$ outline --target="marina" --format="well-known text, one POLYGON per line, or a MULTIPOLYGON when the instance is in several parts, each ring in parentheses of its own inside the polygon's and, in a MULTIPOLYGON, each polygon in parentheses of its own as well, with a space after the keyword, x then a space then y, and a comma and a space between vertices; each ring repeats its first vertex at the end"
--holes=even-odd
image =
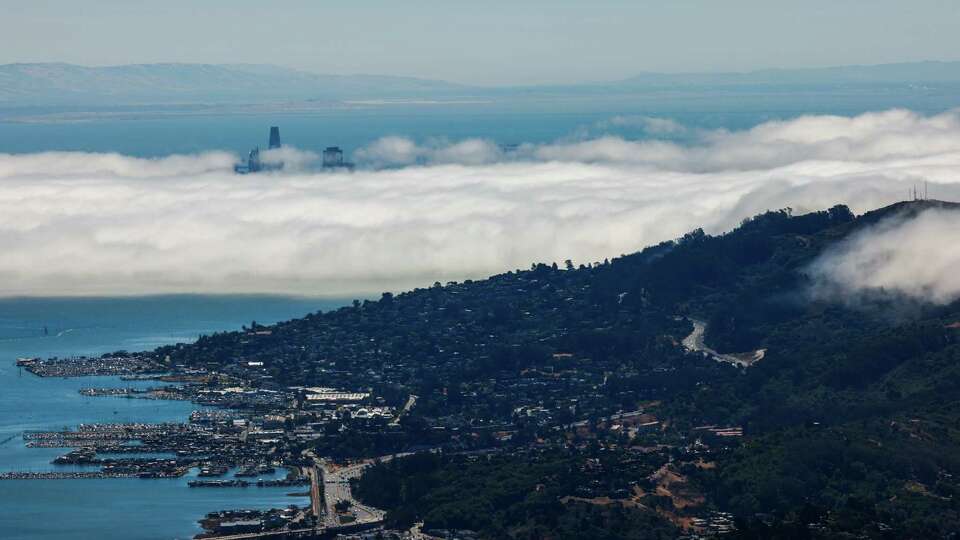
POLYGON ((76 377, 99 376, 132 376, 147 373, 158 373, 163 371, 163 367, 146 357, 127 355, 122 356, 110 355, 105 355, 98 357, 91 357, 83 356, 79 357, 61 358, 56 357, 44 359, 34 357, 17 359, 16 366, 22 368, 40 377, 76 377))
MULTIPOLYGON (((24 433, 60 433, 78 431, 79 425, 133 424, 150 425, 187 423, 232 418, 230 411, 200 407, 185 401, 93 397, 81 394, 83 387, 145 389, 158 381, 116 376, 61 377, 37 377, 15 363, 18 357, 68 358, 76 354, 99 355, 123 349, 140 351, 165 343, 194 340, 199 333, 240 327, 255 316, 264 320, 282 320, 328 305, 321 301, 273 297, 177 297, 152 297, 135 299, 2 299, 0 308, 9 318, 0 318, 0 453, 5 479, 0 481, 0 503, 11 529, 5 538, 60 540, 88 537, 120 539, 135 537, 163 539, 187 539, 204 532, 198 521, 208 513, 233 508, 265 513, 268 509, 310 505, 308 496, 291 496, 291 487, 266 487, 241 490, 189 489, 187 482, 198 478, 199 469, 189 469, 181 476, 143 479, 120 473, 104 474, 97 465, 75 464, 53 465, 55 459, 84 445, 66 447, 52 446, 49 437, 31 436, 24 440, 24 433), (48 336, 42 336, 42 327, 50 313, 58 314, 48 336), (45 517, 51 504, 59 508, 61 519, 51 520, 45 517), (104 508, 109 508, 110 530, 103 529, 104 508), (149 490, 149 505, 143 504, 145 490, 149 490), (79 328, 62 334, 61 327, 79 328)), ((137 444, 124 444, 112 436, 113 443, 100 445, 97 458, 177 458, 176 454, 148 452, 137 444)), ((278 467, 274 474, 261 474, 253 479, 283 479, 288 470, 278 467)))

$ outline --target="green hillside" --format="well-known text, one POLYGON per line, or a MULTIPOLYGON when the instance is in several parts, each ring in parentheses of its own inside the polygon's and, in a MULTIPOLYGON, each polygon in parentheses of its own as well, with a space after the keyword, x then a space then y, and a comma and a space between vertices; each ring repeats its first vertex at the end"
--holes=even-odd
POLYGON ((264 332, 237 332, 204 337, 195 345, 158 349, 169 361, 226 370, 251 360, 264 361, 269 377, 263 385, 314 385, 369 389, 387 403, 401 404, 410 393, 418 396, 416 408, 398 426, 326 439, 317 449, 335 458, 366 457, 426 446, 442 452, 432 459, 406 458, 373 468, 357 487, 362 497, 389 510, 394 524, 476 530, 488 538, 572 538, 593 526, 611 538, 652 538, 725 529, 723 515, 732 513, 737 536, 759 538, 949 538, 960 526, 956 495, 960 485, 960 329, 960 302, 937 306, 879 290, 857 295, 817 295, 809 265, 840 241, 885 219, 907 219, 931 208, 954 212, 957 206, 932 200, 903 203, 857 217, 844 207, 795 217, 788 209, 755 216, 727 235, 711 236, 699 231, 634 254, 592 264, 543 263, 481 281, 441 284, 279 324, 264 332), (702 323, 707 354, 688 351, 696 322, 702 323))

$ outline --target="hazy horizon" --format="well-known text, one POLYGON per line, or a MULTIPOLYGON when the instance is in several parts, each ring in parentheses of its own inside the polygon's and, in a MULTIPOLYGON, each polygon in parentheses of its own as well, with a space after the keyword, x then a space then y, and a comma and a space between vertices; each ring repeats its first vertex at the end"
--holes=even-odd
POLYGON ((165 62, 277 64, 313 72, 336 74, 369 73, 444 80, 473 85, 520 85, 607 81, 646 72, 676 73, 741 72, 772 68, 791 69, 843 65, 870 65, 928 60, 956 60, 946 53, 960 46, 960 37, 955 31, 960 15, 956 3, 934 0, 907 3, 884 0, 869 3, 816 1, 785 5, 749 0, 733 4, 698 0, 680 3, 607 1, 587 4, 572 1, 466 4, 425 1, 397 3, 379 1, 339 4, 293 1, 276 6, 250 0, 198 2, 174 0, 162 4, 110 0, 89 4, 54 0, 14 5, 0 22, 0 29, 8 38, 0 55, 0 63, 60 61, 85 65, 115 65, 165 62))
POLYGON ((960 56, 953 58, 935 58, 875 63, 839 64, 827 64, 791 67, 777 65, 763 66, 745 69, 721 70, 647 70, 628 72, 607 79, 575 80, 563 82, 545 82, 525 84, 520 82, 506 81, 495 84, 473 84, 449 79, 398 73, 348 72, 336 73, 273 62, 261 63, 231 63, 168 61, 118 63, 79 63, 55 60, 31 62, 27 61, 0 62, 0 67, 22 65, 52 66, 63 65, 84 68, 114 68, 160 66, 185 66, 252 67, 279 68, 314 75, 344 77, 385 77, 440 82, 471 88, 505 89, 529 87, 573 86, 599 85, 619 83, 647 75, 682 76, 705 76, 750 75, 774 72, 810 72, 851 69, 918 66, 925 65, 953 65, 960 64, 960 56))

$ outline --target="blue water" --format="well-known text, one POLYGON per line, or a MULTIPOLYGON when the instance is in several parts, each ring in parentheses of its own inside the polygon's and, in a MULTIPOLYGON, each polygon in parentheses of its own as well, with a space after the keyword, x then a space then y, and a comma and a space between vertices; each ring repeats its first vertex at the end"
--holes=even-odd
MULTIPOLYGON (((265 296, 192 296, 183 295, 117 299, 0 299, 0 470, 54 471, 50 461, 67 450, 26 448, 20 434, 25 430, 69 428, 81 422, 184 421, 195 406, 187 402, 83 397, 77 392, 81 387, 149 386, 151 382, 127 382, 114 377, 92 377, 65 379, 42 379, 18 370, 13 363, 19 356, 64 356, 149 348, 168 343, 194 340, 198 334, 237 328, 254 320, 266 324, 344 305, 346 300, 324 300, 265 296), (48 326, 49 336, 42 336, 42 327, 48 326)), ((286 496, 298 488, 188 489, 186 477, 174 479, 129 479, 0 481, 0 537, 5 539, 150 538, 189 538, 201 530, 195 521, 210 511, 234 508, 265 508, 308 504, 308 498, 286 496)))
POLYGON ((759 89, 708 93, 692 91, 656 92, 633 95, 590 95, 563 98, 508 96, 484 98, 490 102, 470 105, 390 105, 290 112, 245 112, 233 107, 230 114, 200 108, 155 110, 127 108, 118 116, 115 111, 93 111, 96 115, 66 118, 61 114, 78 112, 46 109, 0 109, 0 153, 24 153, 51 150, 113 152, 148 157, 222 149, 244 155, 253 145, 265 146, 269 125, 279 125, 284 143, 315 152, 332 145, 342 146, 348 154, 385 135, 407 136, 421 142, 438 139, 457 140, 479 136, 502 144, 539 143, 576 136, 610 134, 639 139, 650 136, 634 126, 597 126, 615 116, 646 116, 672 119, 690 128, 743 130, 769 120, 788 119, 807 114, 833 114, 849 116, 865 112, 899 107, 932 114, 959 106, 960 100, 952 91, 879 86, 872 89, 846 92, 782 92, 759 89))

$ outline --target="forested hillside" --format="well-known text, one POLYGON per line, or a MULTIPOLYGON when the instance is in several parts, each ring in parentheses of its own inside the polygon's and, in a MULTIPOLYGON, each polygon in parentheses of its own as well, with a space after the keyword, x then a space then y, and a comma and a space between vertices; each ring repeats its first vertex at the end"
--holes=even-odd
POLYGON ((917 200, 856 217, 843 207, 796 217, 787 209, 760 214, 726 235, 711 236, 699 231, 634 254, 596 263, 551 262, 473 282, 441 284, 271 326, 203 337, 196 345, 161 348, 156 354, 172 363, 240 370, 247 361, 263 361, 268 375, 262 384, 367 388, 386 403, 402 404, 409 394, 419 396, 412 413, 393 429, 370 430, 366 437, 328 440, 317 448, 335 457, 365 457, 427 445, 444 455, 405 466, 402 459, 374 468, 357 486, 363 497, 392 511, 389 520, 405 526, 424 519, 428 527, 477 529, 482 536, 501 538, 574 538, 584 526, 610 531, 608 538, 651 538, 699 530, 726 530, 721 517, 732 512, 741 537, 833 537, 946 538, 960 529, 957 500, 960 469, 960 303, 933 305, 880 290, 856 297, 814 294, 810 265, 827 249, 858 231, 889 218, 905 219, 934 206, 956 212, 954 205, 917 200), (694 321, 703 321, 710 354, 688 350, 694 321), (491 476, 491 466, 518 474, 491 476), (457 498, 442 490, 457 484, 457 498), (745 368, 729 358, 750 359, 745 368))

